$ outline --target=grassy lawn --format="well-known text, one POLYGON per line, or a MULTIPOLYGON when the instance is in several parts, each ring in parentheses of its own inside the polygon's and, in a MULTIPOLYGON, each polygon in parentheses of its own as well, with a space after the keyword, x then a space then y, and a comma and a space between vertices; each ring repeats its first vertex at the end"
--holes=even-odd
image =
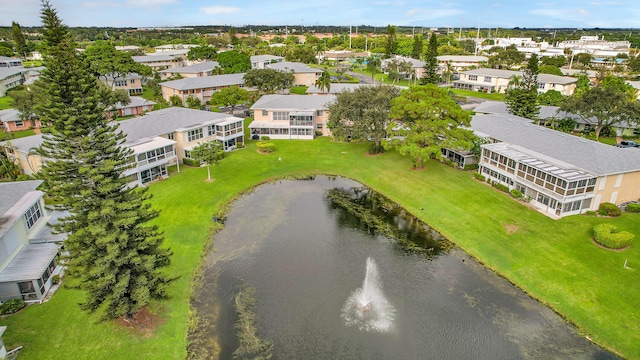
POLYGON ((30 129, 26 130, 16 131, 8 133, 0 131, 0 140, 9 139, 16 139, 34 135, 36 134, 34 130, 30 129))
POLYGON ((82 301, 82 292, 68 287, 61 288, 46 304, 29 307, 18 314, 0 320, 0 324, 9 326, 3 338, 9 350, 21 344, 24 348, 21 358, 66 359, 72 354, 79 359, 130 359, 134 353, 137 359, 185 359, 191 282, 205 246, 211 237, 212 217, 242 192, 260 183, 287 175, 316 174, 335 174, 355 179, 379 191, 418 216, 486 265, 578 325, 582 334, 628 358, 640 358, 640 297, 637 289, 640 282, 640 246, 636 243, 627 251, 615 252, 596 247, 591 241, 591 229, 595 223, 609 222, 640 236, 640 214, 627 214, 615 219, 581 216, 553 220, 512 199, 507 195, 473 179, 471 174, 429 161, 423 171, 411 171, 411 160, 394 152, 376 156, 366 156, 367 144, 333 143, 324 137, 313 141, 269 141, 276 144, 277 152, 267 155, 256 153, 255 141, 249 141, 246 149, 234 152, 212 169, 213 182, 206 182, 207 168, 190 168, 181 166, 182 172, 150 186, 153 206, 162 212, 156 221, 165 235, 167 244, 174 253, 169 271, 179 277, 170 287, 168 300, 151 304, 151 310, 161 316, 162 322, 151 336, 120 328, 112 322, 98 323, 98 316, 80 311, 77 303, 82 301), (626 259, 630 269, 622 268, 626 259))
POLYGON ((479 92, 467 90, 450 88, 451 91, 457 95, 473 97, 499 101, 504 101, 504 94, 498 93, 489 93, 479 92))
POLYGON ((297 85, 299 86, 294 86, 290 88, 290 92, 291 94, 306 95, 306 90, 307 92, 308 87, 304 85, 297 85))
MULTIPOLYGON (((407 86, 409 86, 409 81, 404 79, 393 82, 388 76, 387 74, 384 74, 380 72, 376 72, 375 76, 376 82, 377 83, 382 83, 390 85, 407 86)), ((357 72, 366 75, 370 77, 371 77, 371 72, 366 69, 355 69, 352 71, 357 72)))
POLYGON ((5 97, 0 97, 0 110, 3 110, 8 109, 12 107, 13 100, 14 99, 8 96, 3 96, 5 97))

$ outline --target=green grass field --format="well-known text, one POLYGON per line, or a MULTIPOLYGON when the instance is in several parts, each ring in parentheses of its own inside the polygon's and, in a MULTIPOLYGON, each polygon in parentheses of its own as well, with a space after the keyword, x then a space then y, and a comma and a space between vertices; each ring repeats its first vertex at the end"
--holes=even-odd
POLYGON ((3 110, 8 109, 12 107, 13 100, 14 99, 8 96, 3 96, 5 97, 0 97, 0 110, 3 110))
POLYGON ((490 100, 500 101, 504 101, 504 94, 498 93, 487 93, 467 90, 450 88, 451 91, 457 95, 472 97, 480 98, 490 100))
POLYGON ((392 152, 377 156, 366 156, 367 144, 335 143, 324 137, 311 141, 272 141, 278 149, 272 154, 258 154, 254 141, 249 141, 246 148, 232 153, 217 166, 212 167, 213 182, 207 182, 207 169, 181 166, 182 171, 150 186, 153 206, 162 212, 156 222, 165 234, 167 244, 174 253, 169 271, 178 278, 170 287, 168 300, 152 303, 150 309, 161 317, 162 322, 149 336, 121 328, 112 322, 98 323, 98 315, 82 312, 77 305, 84 296, 79 290, 64 286, 47 303, 29 307, 17 314, 1 319, 0 324, 9 326, 3 337, 8 349, 24 345, 20 358, 49 359, 68 359, 71 353, 77 359, 184 359, 186 355, 189 303, 192 279, 206 245, 211 239, 212 217, 244 191, 260 183, 285 176, 308 174, 335 174, 355 179, 389 197, 432 226, 480 261, 577 325, 581 334, 627 358, 640 358, 640 297, 637 292, 640 281, 640 246, 636 243, 623 252, 608 251, 591 244, 591 232, 594 224, 609 222, 640 236, 640 214, 626 214, 616 219, 582 216, 553 220, 512 199, 506 194, 473 179, 471 174, 431 161, 420 171, 411 170, 411 159, 392 152), (630 268, 622 267, 626 259, 630 268))

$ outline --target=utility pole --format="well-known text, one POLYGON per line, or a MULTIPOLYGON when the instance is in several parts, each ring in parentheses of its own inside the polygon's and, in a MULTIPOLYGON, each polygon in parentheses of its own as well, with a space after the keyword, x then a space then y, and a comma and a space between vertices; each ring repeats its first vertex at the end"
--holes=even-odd
POLYGON ((352 27, 350 24, 349 37, 349 47, 351 50, 352 46, 352 36, 351 38, 352 31, 352 27))
POLYGON ((461 16, 461 22, 459 32, 459 41, 462 38, 461 35, 463 23, 463 16, 461 16))
POLYGON ((477 31, 477 33, 475 45, 474 55, 477 55, 477 51, 479 46, 478 41, 479 43, 480 26, 480 24, 478 24, 477 31))

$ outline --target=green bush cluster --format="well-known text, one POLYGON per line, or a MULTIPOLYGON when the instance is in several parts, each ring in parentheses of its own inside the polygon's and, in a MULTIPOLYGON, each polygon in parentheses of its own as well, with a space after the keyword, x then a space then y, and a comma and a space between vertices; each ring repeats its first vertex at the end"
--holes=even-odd
POLYGON ((620 216, 621 214, 621 210, 615 204, 607 202, 603 202, 605 203, 600 204, 598 211, 599 214, 603 216, 620 216))
POLYGON ((200 165, 200 161, 194 159, 188 158, 184 157, 186 158, 183 158, 183 163, 186 165, 195 167, 199 167, 200 165))
POLYGON ((485 181, 486 180, 485 176, 480 173, 475 172, 472 174, 474 178, 481 181, 485 181))
POLYGON ((384 153, 385 151, 384 147, 380 144, 376 145, 376 144, 377 143, 373 142, 369 145, 368 149, 368 153, 371 154, 377 154, 384 153))
POLYGON ((23 308, 25 305, 24 301, 20 299, 12 299, 0 305, 0 314, 11 314, 16 312, 23 308))
POLYGON ((466 170, 474 170, 478 169, 478 164, 467 164, 465 165, 464 165, 463 169, 466 170))
POLYGON ((504 192, 510 193, 509 187, 505 185, 498 182, 493 181, 491 184, 493 187, 504 192))
POLYGON ((58 274, 53 276, 52 277, 52 284, 55 285, 60 283, 60 275, 58 274))
POLYGON ((633 240, 635 236, 631 233, 627 231, 621 231, 617 229, 617 227, 609 223, 603 223, 594 226, 593 230, 594 234, 594 238, 596 242, 608 248, 615 249, 620 249, 629 246, 633 240))
POLYGON ((635 203, 631 203, 626 206, 626 212, 635 213, 640 213, 640 204, 635 203))
POLYGON ((519 199, 523 197, 523 195, 521 191, 517 189, 512 189, 510 192, 511 196, 517 199, 519 199))
POLYGON ((268 136, 263 136, 265 135, 261 136, 261 140, 270 140, 270 137, 268 136))
POLYGON ((262 142, 258 142, 257 145, 258 150, 262 153, 271 153, 275 151, 275 144, 273 143, 262 142))

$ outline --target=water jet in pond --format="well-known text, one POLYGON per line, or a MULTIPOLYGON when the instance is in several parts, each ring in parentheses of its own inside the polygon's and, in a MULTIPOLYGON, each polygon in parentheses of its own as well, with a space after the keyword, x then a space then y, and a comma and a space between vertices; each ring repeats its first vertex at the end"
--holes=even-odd
POLYGON ((393 327, 393 322, 395 315, 395 309, 387 299, 382 290, 382 284, 380 279, 376 262, 369 256, 366 262, 366 272, 362 287, 355 290, 347 300, 342 310, 342 316, 347 326, 354 326, 363 331, 389 332, 393 327))

